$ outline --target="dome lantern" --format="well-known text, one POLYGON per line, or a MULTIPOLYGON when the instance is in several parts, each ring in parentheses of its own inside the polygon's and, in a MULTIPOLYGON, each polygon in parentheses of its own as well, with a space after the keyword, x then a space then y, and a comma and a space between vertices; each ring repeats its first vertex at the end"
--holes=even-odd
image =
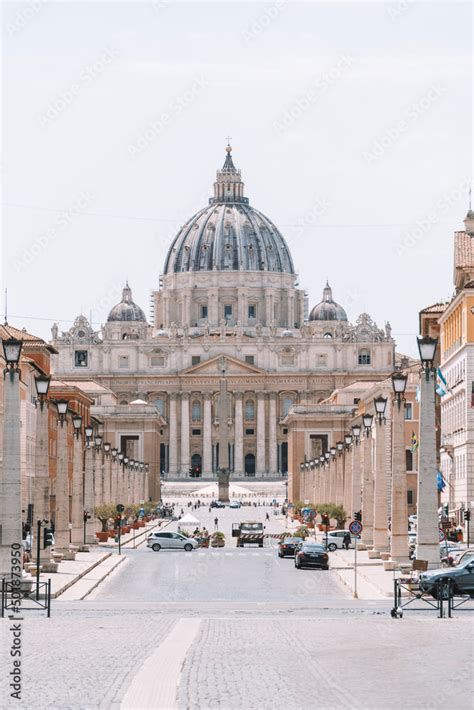
POLYGON ((322 301, 313 308, 309 316, 309 321, 347 321, 347 315, 343 307, 336 303, 333 299, 332 294, 332 289, 327 281, 323 293, 322 301))

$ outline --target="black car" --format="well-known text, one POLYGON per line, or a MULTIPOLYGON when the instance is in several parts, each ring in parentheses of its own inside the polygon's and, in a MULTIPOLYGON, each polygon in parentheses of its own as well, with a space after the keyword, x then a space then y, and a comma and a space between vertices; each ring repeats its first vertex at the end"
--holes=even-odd
POLYGON ((281 558, 288 556, 294 557, 295 552, 298 545, 302 544, 302 538, 298 537, 287 537, 279 541, 278 548, 278 556, 281 558))
POLYGON ((329 570, 328 561, 328 555, 321 544, 312 542, 305 542, 297 548, 295 555, 295 566, 297 569, 301 569, 305 567, 313 567, 325 570, 329 570))
POLYGON ((223 502, 219 501, 212 501, 210 505, 211 508, 225 508, 226 506, 227 505, 223 502))
POLYGON ((452 581, 451 590, 452 595, 468 595, 474 598, 474 558, 466 557, 457 567, 438 569, 419 574, 419 582, 420 590, 430 594, 435 598, 437 598, 438 589, 437 584, 440 579, 449 579, 452 581))

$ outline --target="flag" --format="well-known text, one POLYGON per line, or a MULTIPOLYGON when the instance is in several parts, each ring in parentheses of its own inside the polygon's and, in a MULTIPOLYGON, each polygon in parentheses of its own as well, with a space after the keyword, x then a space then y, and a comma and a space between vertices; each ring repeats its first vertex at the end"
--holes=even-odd
POLYGON ((441 473, 438 469, 437 474, 437 488, 438 492, 442 492, 446 486, 446 483, 441 473))
POLYGON ((419 442, 415 433, 416 432, 412 432, 411 440, 411 444, 410 449, 412 453, 415 453, 418 447, 419 442))
POLYGON ((436 392, 440 397, 444 396, 450 390, 447 384, 446 378, 439 367, 437 369, 436 392))

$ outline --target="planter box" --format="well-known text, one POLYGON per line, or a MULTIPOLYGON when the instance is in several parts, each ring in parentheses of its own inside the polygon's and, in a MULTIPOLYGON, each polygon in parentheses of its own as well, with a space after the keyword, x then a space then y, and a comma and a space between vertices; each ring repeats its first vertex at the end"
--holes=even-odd
POLYGON ((139 523, 135 522, 137 523, 133 523, 130 527, 132 528, 130 529, 135 529, 135 530, 139 529, 140 526, 139 523))
POLYGON ((225 540, 219 539, 212 540, 211 538, 211 547, 224 547, 225 545, 225 540))
POLYGON ((145 527, 145 522, 142 520, 137 523, 139 528, 144 527, 145 527))
POLYGON ((103 531, 105 532, 100 531, 95 533, 96 536, 100 543, 101 542, 106 542, 109 538, 109 531, 103 531))

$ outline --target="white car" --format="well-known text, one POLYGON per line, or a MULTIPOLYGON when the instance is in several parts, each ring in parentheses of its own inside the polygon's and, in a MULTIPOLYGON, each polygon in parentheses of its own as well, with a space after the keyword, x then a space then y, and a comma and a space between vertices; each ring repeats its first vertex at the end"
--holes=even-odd
POLYGON ((197 548, 198 544, 196 540, 192 538, 189 538, 176 532, 152 532, 147 539, 147 546, 151 548, 154 551, 159 551, 162 549, 183 549, 186 551, 191 551, 197 548))
MULTIPOLYGON (((343 543, 344 536, 350 531, 344 530, 333 530, 327 532, 327 549, 331 551, 344 548, 343 543)), ((326 545, 326 533, 322 533, 321 538, 322 545, 326 545)), ((355 536, 349 533, 351 536, 351 543, 350 545, 351 549, 354 545, 355 536)))

